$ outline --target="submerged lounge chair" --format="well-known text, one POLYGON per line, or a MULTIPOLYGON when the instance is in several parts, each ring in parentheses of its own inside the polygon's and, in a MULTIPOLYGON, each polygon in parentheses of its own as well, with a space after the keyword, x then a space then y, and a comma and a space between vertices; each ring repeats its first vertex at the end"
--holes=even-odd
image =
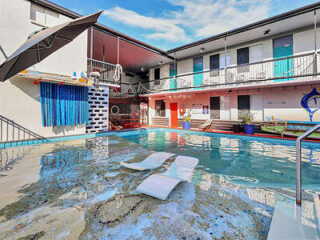
POLYGON ((181 182, 190 181, 193 173, 194 168, 198 165, 198 160, 199 159, 185 156, 178 156, 176 159, 168 169, 167 171, 161 174, 154 174, 150 176, 141 183, 137 188, 137 192, 145 194, 162 200, 166 200, 168 196, 175 187, 181 182))
POLYGON ((207 120, 205 123, 199 126, 199 129, 206 131, 210 129, 213 124, 213 121, 211 120, 207 120))
POLYGON ((155 169, 159 167, 167 160, 175 155, 177 155, 176 154, 165 152, 157 152, 148 156, 144 161, 137 163, 132 163, 120 162, 121 165, 127 168, 128 168, 141 171, 146 170, 155 169))

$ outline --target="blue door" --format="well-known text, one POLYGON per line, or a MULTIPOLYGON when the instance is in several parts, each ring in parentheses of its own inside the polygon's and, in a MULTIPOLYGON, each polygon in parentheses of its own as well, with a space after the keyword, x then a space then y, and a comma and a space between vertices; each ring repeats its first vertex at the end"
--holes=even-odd
POLYGON ((198 57, 193 59, 193 72, 195 73, 200 72, 202 73, 194 74, 193 77, 193 86, 197 88, 193 88, 195 89, 199 89, 203 88, 201 87, 203 83, 203 57, 198 57))
POLYGON ((274 81, 285 81, 292 80, 292 78, 285 78, 288 77, 293 76, 293 61, 291 57, 293 54, 293 40, 292 35, 291 35, 279 38, 273 40, 273 55, 275 60, 274 63, 274 78, 280 78, 274 81), (279 58, 287 58, 278 60, 279 58))
POLYGON ((170 88, 172 92, 176 91, 177 87, 177 81, 174 77, 176 74, 176 64, 170 64, 169 73, 170 79, 171 77, 170 82, 170 88))

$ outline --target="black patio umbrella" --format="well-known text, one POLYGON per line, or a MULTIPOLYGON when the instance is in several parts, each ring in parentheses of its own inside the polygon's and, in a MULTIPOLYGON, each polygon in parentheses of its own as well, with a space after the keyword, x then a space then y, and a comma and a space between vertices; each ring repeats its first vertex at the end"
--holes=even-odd
POLYGON ((4 81, 25 69, 41 61, 62 47, 69 43, 84 31, 95 23, 102 12, 102 11, 86 16, 81 17, 71 21, 52 27, 41 30, 37 32, 30 36, 28 40, 11 55, 5 61, 0 67, 0 81, 4 81))

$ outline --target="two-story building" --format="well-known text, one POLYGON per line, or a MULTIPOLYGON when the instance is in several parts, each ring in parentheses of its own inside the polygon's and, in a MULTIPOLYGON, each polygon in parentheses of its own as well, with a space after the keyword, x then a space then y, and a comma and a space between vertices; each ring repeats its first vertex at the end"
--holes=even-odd
POLYGON ((316 122, 320 121, 319 103, 320 79, 320 69, 318 53, 320 46, 320 36, 319 27, 320 15, 319 10, 320 4, 316 3, 242 27, 195 42, 169 50, 168 54, 176 59, 168 63, 161 62, 149 69, 149 90, 142 95, 149 97, 149 120, 151 125, 162 125, 177 127, 181 117, 178 110, 183 107, 187 113, 191 113, 191 121, 210 119, 230 121, 241 120, 243 114, 248 111, 252 113, 255 121, 268 121, 273 117, 281 120, 316 122))

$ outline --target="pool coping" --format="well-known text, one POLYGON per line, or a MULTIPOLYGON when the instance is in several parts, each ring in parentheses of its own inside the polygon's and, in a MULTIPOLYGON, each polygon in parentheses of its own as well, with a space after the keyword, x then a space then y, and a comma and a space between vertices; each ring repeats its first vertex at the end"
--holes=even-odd
MULTIPOLYGON (((187 130, 180 128, 175 128, 159 126, 145 126, 147 127, 130 129, 115 130, 96 133, 82 134, 73 135, 65 136, 52 137, 41 139, 35 139, 19 141, 14 141, 10 142, 0 143, 0 150, 9 148, 14 147, 34 145, 50 143, 79 139, 83 139, 113 135, 119 136, 124 135, 121 133, 126 133, 142 131, 146 131, 149 129, 162 129, 175 130, 181 132, 199 132, 208 134, 221 135, 228 135, 238 137, 266 139, 280 140, 294 142, 296 141, 296 138, 288 137, 275 136, 263 134, 258 134, 250 135, 242 133, 236 133, 225 131, 202 131, 197 129, 193 129, 187 130)), ((320 140, 307 139, 303 142, 316 143, 320 143, 320 140)))

